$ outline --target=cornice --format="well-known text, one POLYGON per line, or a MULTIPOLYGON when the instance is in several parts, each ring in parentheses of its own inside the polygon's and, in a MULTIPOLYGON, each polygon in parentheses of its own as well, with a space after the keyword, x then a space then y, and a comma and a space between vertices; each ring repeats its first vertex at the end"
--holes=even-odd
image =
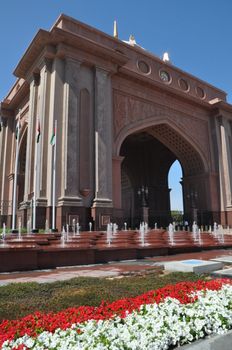
POLYGON ((49 59, 53 59, 55 57, 65 58, 67 54, 67 50, 65 48, 68 46, 80 49, 93 55, 102 58, 120 66, 126 64, 129 59, 125 55, 105 46, 95 42, 87 38, 80 35, 65 31, 59 28, 54 27, 50 32, 39 30, 31 43, 13 73, 18 77, 22 78, 27 79, 27 74, 31 69, 37 59, 41 56, 41 53, 44 49, 43 56, 44 57, 49 59))

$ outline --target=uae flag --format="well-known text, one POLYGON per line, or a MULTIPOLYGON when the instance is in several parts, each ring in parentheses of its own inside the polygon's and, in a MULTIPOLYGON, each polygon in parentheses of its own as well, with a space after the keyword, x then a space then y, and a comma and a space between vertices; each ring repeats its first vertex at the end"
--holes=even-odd
POLYGON ((20 122, 18 121, 16 126, 15 135, 16 140, 17 140, 19 136, 20 122))
POLYGON ((37 128, 37 133, 36 142, 39 143, 40 135, 41 135, 40 128, 40 122, 38 119, 37 128))
POLYGON ((53 147, 55 145, 56 139, 56 128, 54 127, 53 133, 50 140, 50 143, 53 147))

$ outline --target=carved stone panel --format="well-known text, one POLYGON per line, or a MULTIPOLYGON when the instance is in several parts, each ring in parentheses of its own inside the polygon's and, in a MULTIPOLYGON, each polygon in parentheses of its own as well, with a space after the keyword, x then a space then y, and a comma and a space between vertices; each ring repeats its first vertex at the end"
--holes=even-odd
POLYGON ((135 130, 137 124, 139 130, 139 125, 150 126, 162 123, 167 123, 173 126, 177 134, 183 135, 185 139, 189 140, 191 143, 196 145, 201 151, 206 161, 210 163, 210 152, 209 139, 208 122, 206 118, 198 118, 195 116, 191 116, 180 111, 173 109, 168 106, 150 102, 140 98, 114 91, 113 97, 114 119, 113 123, 114 127, 114 139, 116 143, 119 134, 123 134, 123 131, 131 127, 131 130, 135 130))

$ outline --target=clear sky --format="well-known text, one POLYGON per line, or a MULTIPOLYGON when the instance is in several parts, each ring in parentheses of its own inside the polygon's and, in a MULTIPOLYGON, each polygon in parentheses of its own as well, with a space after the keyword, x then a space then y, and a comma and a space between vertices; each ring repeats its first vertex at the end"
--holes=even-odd
MULTIPOLYGON (((2 100, 9 90, 15 79, 12 73, 19 60, 40 27, 49 30, 60 13, 64 13, 101 30, 109 34, 113 34, 113 20, 118 20, 119 39, 128 40, 130 34, 134 34, 137 43, 158 56, 162 57, 163 52, 168 51, 173 64, 182 69, 220 88, 228 93, 228 102, 232 103, 232 0, 226 0, 113 0, 40 0, 36 1, 30 0, 1 0, 0 7, 0 41, 1 45, 0 56, 0 100, 2 100)), ((172 173, 169 186, 173 188, 173 192, 177 191, 176 183, 180 176, 180 167, 176 166, 172 173), (171 183, 173 178, 175 183, 171 183)), ((176 194, 172 209, 181 209, 181 196, 176 194)))

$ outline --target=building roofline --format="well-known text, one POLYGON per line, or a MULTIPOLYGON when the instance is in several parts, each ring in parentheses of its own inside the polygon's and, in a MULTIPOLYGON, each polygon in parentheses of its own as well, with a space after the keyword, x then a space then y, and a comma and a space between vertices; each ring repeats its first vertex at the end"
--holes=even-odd
MULTIPOLYGON (((127 49, 132 50, 149 58, 157 61, 164 66, 166 66, 175 71, 184 75, 189 78, 197 81, 201 84, 205 85, 218 91, 226 96, 226 92, 199 78, 183 70, 172 64, 166 63, 156 55, 148 51, 141 48, 135 46, 131 46, 121 40, 116 38, 93 27, 64 14, 61 14, 57 19, 49 31, 44 30, 40 29, 37 33, 24 53, 21 59, 15 69, 14 73, 17 77, 21 76, 22 67, 27 65, 28 57, 32 56, 36 57, 46 44, 54 44, 59 43, 52 39, 52 34, 56 28, 58 28, 65 32, 75 35, 78 37, 85 37, 87 39, 92 40, 87 36, 88 32, 90 33, 99 34, 117 45, 118 49, 118 45, 127 49), (75 31, 68 30, 67 28, 62 28, 62 26, 65 27, 65 20, 67 25, 71 23, 77 26, 82 29, 85 29, 85 35, 82 33, 78 35, 75 31), (62 21, 64 21, 63 25, 60 25, 62 21)), ((113 49, 110 46, 109 49, 113 49)), ((106 47, 106 45, 101 45, 106 47)))
POLYGON ((183 70, 180 68, 170 63, 165 62, 158 56, 146 49, 141 48, 138 46, 132 46, 126 43, 122 40, 114 37, 98 29, 69 16, 62 13, 57 19, 51 29, 51 30, 56 27, 59 27, 59 22, 60 24, 62 20, 68 20, 68 21, 87 29, 92 32, 98 33, 114 42, 132 50, 133 50, 140 54, 143 54, 149 57, 149 58, 157 60, 160 63, 180 73, 188 76, 189 78, 197 80, 200 83, 206 85, 211 88, 215 89, 224 94, 227 95, 227 93, 223 90, 192 74, 183 70))

